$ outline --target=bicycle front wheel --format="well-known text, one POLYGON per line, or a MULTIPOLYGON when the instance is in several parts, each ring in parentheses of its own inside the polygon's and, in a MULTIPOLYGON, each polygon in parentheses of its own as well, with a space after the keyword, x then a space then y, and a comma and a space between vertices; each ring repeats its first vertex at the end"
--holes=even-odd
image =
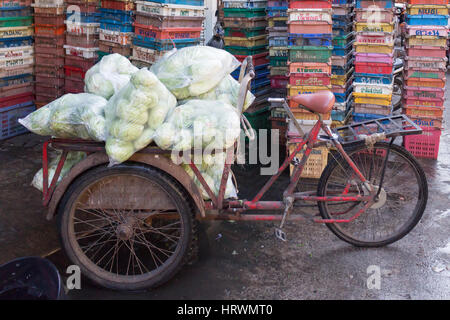
MULTIPOLYGON (((377 201, 358 217, 350 222, 336 223, 330 223, 326 226, 339 238, 353 245, 363 247, 378 247, 387 245, 399 240, 409 233, 417 224, 421 218, 426 207, 428 196, 428 190, 427 181, 423 170, 414 157, 402 147, 395 145, 391 145, 382 187, 377 201)), ((367 195, 367 190, 363 188, 350 165, 339 155, 330 162, 324 171, 319 182, 318 191, 318 196, 348 196, 367 195)), ((363 145, 347 152, 350 157, 369 182, 378 189, 384 164, 389 146, 387 143, 378 143, 372 148, 363 145)), ((319 202, 318 204, 321 216, 325 219, 337 219, 348 220, 355 216, 367 203, 363 202, 319 202)))

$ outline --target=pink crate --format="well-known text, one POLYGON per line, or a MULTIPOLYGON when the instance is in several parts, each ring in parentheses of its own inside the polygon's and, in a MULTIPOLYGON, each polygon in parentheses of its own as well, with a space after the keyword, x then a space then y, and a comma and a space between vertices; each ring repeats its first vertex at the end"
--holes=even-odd
POLYGON ((414 97, 404 97, 404 105, 407 106, 425 107, 438 108, 443 108, 444 106, 444 101, 446 101, 442 98, 428 98, 420 97, 422 98, 414 97))
POLYGON ((274 88, 286 88, 286 87, 288 83, 289 79, 288 77, 280 76, 274 76, 270 78, 271 83, 271 87, 274 88))
POLYGON ((406 149, 410 152, 416 157, 421 158, 436 159, 438 158, 440 142, 441 133, 442 133, 440 129, 436 128, 422 127, 423 133, 420 135, 404 136, 404 145, 406 149))
POLYGON ((80 93, 84 92, 84 81, 80 79, 70 78, 66 77, 65 80, 65 86, 64 84, 65 93, 80 93))
POLYGON ((378 63, 393 64, 394 62, 394 58, 393 54, 387 55, 388 54, 370 53, 355 53, 355 63, 378 63))
POLYGON ((406 46, 406 55, 410 57, 428 57, 441 58, 445 58, 447 53, 446 48, 437 47, 425 46, 406 46))
POLYGON ((383 9, 373 10, 369 9, 355 9, 356 15, 356 21, 358 22, 362 22, 366 23, 370 21, 374 23, 390 23, 394 22, 394 13, 393 9, 383 9), (374 16, 378 18, 377 19, 376 21, 372 21, 374 16))
POLYGON ((406 66, 407 68, 411 68, 436 69, 441 69, 446 70, 447 58, 443 58, 421 57, 407 57, 405 58, 406 62, 406 66))
POLYGON ((444 79, 445 77, 445 73, 446 69, 436 69, 416 68, 405 68, 406 71, 405 78, 423 78, 440 79, 444 79))
POLYGON ((87 34, 78 35, 67 33, 66 34, 66 42, 65 44, 76 47, 89 48, 91 48, 98 47, 98 43, 99 39, 98 35, 93 35, 87 34))
POLYGON ((421 87, 417 87, 405 86, 405 97, 410 98, 436 98, 440 99, 444 98, 445 90, 444 88, 421 87))
POLYGON ((443 118, 433 117, 427 117, 419 116, 421 117, 413 116, 409 116, 409 117, 413 122, 422 127, 431 128, 437 128, 441 129, 443 125, 443 118))
POLYGON ((409 25, 406 29, 408 35, 411 36, 424 36, 443 37, 447 37, 449 32, 449 28, 448 27, 440 26, 413 26, 409 25))
POLYGON ((392 33, 382 33, 362 32, 358 32, 356 35, 356 41, 357 43, 378 44, 390 44, 394 43, 394 34, 392 33))

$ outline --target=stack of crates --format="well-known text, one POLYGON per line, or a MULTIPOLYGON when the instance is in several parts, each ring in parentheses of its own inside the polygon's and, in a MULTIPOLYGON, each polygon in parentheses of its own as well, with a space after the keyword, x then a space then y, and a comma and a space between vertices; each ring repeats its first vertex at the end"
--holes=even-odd
MULTIPOLYGON (((269 74, 268 47, 269 41, 267 35, 267 0, 223 0, 224 16, 223 20, 225 36, 225 49, 236 57, 241 62, 248 56, 252 56, 253 63, 255 67, 255 77, 251 83, 251 91, 256 97, 255 101, 245 114, 254 129, 258 134, 260 129, 270 129, 270 124, 269 119, 270 115, 269 106, 267 100, 271 92, 269 74)), ((235 79, 239 79, 240 67, 231 74, 235 79)), ((270 16, 271 10, 268 11, 270 16)))
MULTIPOLYGON (((288 31, 289 35, 288 42, 289 47, 288 62, 290 75, 287 94, 291 97, 300 94, 307 94, 331 89, 332 49, 332 0, 313 1, 303 0, 301 1, 290 1, 288 13, 288 31)), ((328 153, 327 148, 322 147, 314 149, 302 173, 302 177, 318 179, 327 164, 328 153)), ((317 120, 317 116, 305 110, 301 109, 292 100, 288 103, 295 117, 305 133, 309 132, 317 120)), ((293 123, 289 123, 288 136, 289 152, 291 153, 295 147, 295 143, 301 139, 293 123)), ((331 112, 322 116, 326 123, 331 124, 331 112)))
POLYGON ((35 48, 35 69, 36 81, 35 85, 36 105, 38 108, 56 99, 64 94, 64 48, 65 36, 64 11, 65 9, 64 0, 34 0, 34 4, 35 48))
POLYGON ((353 47, 355 35, 353 28, 353 23, 355 15, 354 8, 354 0, 333 0, 333 45, 332 68, 332 77, 331 81, 333 94, 335 94, 336 102, 331 115, 333 126, 343 126, 351 115, 351 109, 353 101, 352 96, 353 87, 354 59, 354 52, 353 47))
POLYGON ((33 33, 31 9, 31 0, 0 0, 0 140, 12 137, 27 131, 27 130, 16 121, 35 110, 33 99, 33 54, 32 37, 33 33))
POLYGON ((136 15, 134 25, 135 29, 132 50, 132 62, 139 67, 150 66, 166 53, 174 48, 181 48, 189 46, 193 46, 201 44, 202 40, 203 22, 205 18, 205 9, 203 0, 154 0, 154 2, 142 1, 136 1, 136 15))
POLYGON ((393 0, 356 0, 356 20, 355 27, 356 31, 355 54, 355 71, 353 87, 354 104, 353 121, 358 122, 376 119, 391 114, 392 110, 393 80, 394 62, 395 61, 394 46, 396 24, 393 0))
POLYGON ((447 0, 409 0, 408 4, 406 22, 407 26, 406 45, 406 64, 404 76, 404 95, 403 112, 424 130, 422 135, 404 137, 404 145, 415 157, 437 159, 439 150, 440 140, 443 123, 443 116, 445 96, 447 51, 448 24, 449 10, 447 6, 447 0))
POLYGON ((84 77, 87 70, 94 65, 97 59, 97 52, 99 48, 98 19, 98 0, 67 0, 67 9, 65 25, 67 29, 65 38, 66 42, 64 47, 65 51, 64 66, 65 78, 64 85, 65 93, 80 93, 84 91, 84 77))
POLYGON ((98 59, 100 59, 107 54, 117 53, 127 57, 131 57, 131 44, 133 33, 133 22, 135 5, 132 0, 121 1, 117 0, 101 0, 101 7, 99 10, 99 20, 100 24, 98 48, 98 59))
MULTIPOLYGON (((270 96, 278 98, 286 98, 287 94, 287 86, 289 79, 289 71, 287 63, 288 47, 287 16, 287 12, 289 4, 289 0, 268 0, 267 7, 268 30, 269 44, 269 66, 271 85, 272 90, 270 96)), ((286 143, 287 123, 286 121, 287 115, 283 108, 271 108, 270 122, 272 130, 279 130, 279 142, 280 148, 286 148, 286 143)))

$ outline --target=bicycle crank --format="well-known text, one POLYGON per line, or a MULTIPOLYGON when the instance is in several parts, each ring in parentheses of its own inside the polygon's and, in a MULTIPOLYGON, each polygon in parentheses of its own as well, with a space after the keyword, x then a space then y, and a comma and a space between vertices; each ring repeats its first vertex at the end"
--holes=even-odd
POLYGON ((284 199, 284 203, 285 207, 282 219, 279 227, 275 229, 275 234, 276 238, 286 243, 287 239, 286 233, 282 230, 282 229, 288 216, 291 212, 293 208, 294 198, 292 197, 285 197, 284 199))

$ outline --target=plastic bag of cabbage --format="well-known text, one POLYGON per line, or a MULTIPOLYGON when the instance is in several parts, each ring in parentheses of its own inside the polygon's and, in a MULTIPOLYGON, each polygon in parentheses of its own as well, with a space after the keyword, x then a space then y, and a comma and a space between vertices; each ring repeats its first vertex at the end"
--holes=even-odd
POLYGON ((198 100, 188 100, 185 104, 177 107, 166 121, 156 131, 154 137, 155 143, 162 149, 166 150, 185 151, 193 148, 198 149, 225 149, 231 147, 240 135, 240 119, 236 109, 232 106, 222 101, 198 100))
POLYGON ((168 115, 176 106, 177 100, 162 83, 157 78, 154 74, 144 67, 131 76, 130 82, 109 100, 106 109, 107 132, 106 147, 106 151, 110 159, 110 163, 114 164, 123 162, 130 158, 135 152, 145 147, 153 141, 154 132, 162 125, 168 115))
MULTIPOLYGON (((74 166, 86 157, 86 153, 82 152, 68 152, 65 162, 61 170, 60 175, 58 178, 57 183, 58 184, 70 170, 74 166)), ((61 156, 60 153, 56 158, 51 161, 48 167, 48 187, 51 183, 61 156)), ((35 175, 31 183, 32 187, 33 186, 42 192, 43 190, 43 169, 41 168, 35 175)))
POLYGON ((17 120, 30 131, 39 135, 47 136, 48 135, 60 138, 79 138, 87 140, 105 141, 105 120, 104 109, 107 103, 107 100, 99 96, 87 93, 81 93, 79 94, 67 94, 42 107, 27 116, 27 117, 17 120))
POLYGON ((129 82, 131 75, 139 70, 139 69, 132 65, 130 61, 125 57, 119 54, 115 53, 103 57, 100 61, 86 72, 85 79, 85 86, 84 91, 98 95, 108 99, 125 86, 129 82))
MULTIPOLYGON (((218 85, 218 86, 207 92, 192 99, 211 100, 219 100, 231 105, 237 108, 238 98, 239 94, 240 86, 239 82, 234 79, 231 75, 227 75, 218 85)), ((255 96, 248 90, 243 108, 243 111, 247 110, 255 100, 255 96)), ((183 104, 187 101, 179 101, 179 104, 183 104)))
POLYGON ((194 46, 183 48, 167 54, 155 63, 150 69, 167 88, 175 95, 177 99, 186 99, 190 97, 196 97, 209 91, 216 87, 223 79, 240 65, 239 61, 231 54, 223 50, 205 46, 194 46))

